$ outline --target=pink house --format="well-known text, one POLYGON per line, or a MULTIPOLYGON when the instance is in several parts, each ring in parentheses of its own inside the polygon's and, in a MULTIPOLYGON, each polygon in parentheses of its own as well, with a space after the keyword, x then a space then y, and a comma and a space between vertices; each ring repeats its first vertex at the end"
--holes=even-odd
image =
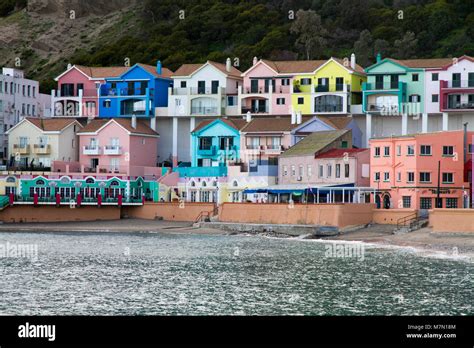
POLYGON ((426 210, 434 208, 461 208, 469 206, 470 186, 468 179, 468 171, 473 157, 467 147, 472 147, 468 140, 472 138, 474 132, 454 131, 445 131, 393 137, 375 138, 370 139, 370 176, 371 186, 377 191, 376 200, 377 207, 390 208, 426 210), (438 184, 440 188, 438 193, 438 184))
POLYGON ((100 85, 105 83, 105 78, 118 76, 124 73, 129 68, 125 67, 88 67, 77 65, 70 67, 63 73, 54 79, 58 82, 58 90, 52 90, 51 94, 52 116, 88 117, 92 118, 98 116, 99 107, 98 102, 98 93, 100 85))
POLYGON ((150 173, 150 170, 145 170, 142 168, 155 168, 158 174, 160 168, 156 168, 157 159, 158 153, 158 141, 159 135, 143 121, 134 118, 130 119, 121 118, 111 119, 101 119, 97 118, 92 120, 82 129, 78 132, 80 149, 79 161, 86 172, 110 173, 127 173, 130 175, 139 175, 144 172, 150 173))
POLYGON ((253 66, 242 74, 243 80, 243 86, 239 88, 239 102, 242 114, 246 114, 249 110, 252 114, 285 115, 291 114, 291 108, 292 102, 291 91, 295 74, 308 73, 314 72, 324 61, 281 61, 259 60, 255 57, 253 62, 253 66))

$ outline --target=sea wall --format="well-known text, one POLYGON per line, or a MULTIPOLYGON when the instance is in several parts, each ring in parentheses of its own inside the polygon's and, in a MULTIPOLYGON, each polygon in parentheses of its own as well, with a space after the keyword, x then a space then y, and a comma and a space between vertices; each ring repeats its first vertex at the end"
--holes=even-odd
POLYGON ((103 206, 99 208, 95 206, 85 206, 73 208, 66 206, 57 207, 55 206, 43 206, 21 205, 14 205, 0 211, 0 221, 7 223, 24 222, 62 222, 110 220, 116 220, 120 219, 120 209, 117 207, 113 207, 103 206))
POLYGON ((433 232, 461 232, 474 233, 474 209, 434 209, 430 211, 429 220, 429 226, 432 227, 433 232))
POLYGON ((315 225, 344 227, 348 226, 363 225, 372 222, 372 211, 376 205, 372 204, 296 204, 292 205, 284 204, 263 204, 241 203, 223 203, 219 212, 219 221, 224 222, 257 223, 280 224, 315 225))
POLYGON ((122 208, 122 216, 127 216, 130 218, 151 219, 162 218, 163 220, 174 221, 181 221, 194 222, 202 212, 211 213, 214 209, 214 203, 193 203, 189 202, 183 203, 156 203, 146 202, 144 206, 130 206, 122 208))
POLYGON ((413 209, 373 209, 373 223, 378 224, 391 224, 396 225, 398 220, 405 217, 412 215, 417 211, 413 209))

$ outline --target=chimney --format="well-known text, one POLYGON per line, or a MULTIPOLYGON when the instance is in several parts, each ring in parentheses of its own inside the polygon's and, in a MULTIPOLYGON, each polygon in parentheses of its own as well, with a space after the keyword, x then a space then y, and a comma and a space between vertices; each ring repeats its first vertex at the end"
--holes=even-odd
POLYGON ((162 73, 162 64, 160 60, 157 61, 156 70, 158 75, 161 75, 162 73))
POLYGON ((381 62, 382 58, 381 53, 379 52, 376 57, 376 61, 377 63, 381 62))
POLYGON ((252 118, 252 116, 250 111, 248 111, 246 115, 246 121, 247 123, 251 122, 252 118))
POLYGON ((294 110, 292 110, 291 115, 291 124, 296 124, 296 114, 294 110))
POLYGON ((226 61, 226 71, 229 72, 231 71, 231 60, 229 56, 226 61))
POLYGON ((156 130, 156 116, 154 116, 150 118, 150 128, 154 130, 155 132, 156 130))
POLYGON ((70 63, 68 63, 67 67, 67 71, 68 70, 72 68, 72 64, 70 63))
POLYGON ((131 122, 131 127, 134 129, 136 129, 137 125, 137 120, 136 115, 132 115, 131 122))
POLYGON ((296 115, 296 124, 301 124, 302 122, 302 115, 301 111, 298 111, 296 115))
POLYGON ((256 65, 258 61, 258 57, 257 59, 256 55, 253 59, 253 65, 256 65))
POLYGON ((351 54, 350 65, 353 70, 355 70, 356 64, 356 57, 354 53, 351 54))

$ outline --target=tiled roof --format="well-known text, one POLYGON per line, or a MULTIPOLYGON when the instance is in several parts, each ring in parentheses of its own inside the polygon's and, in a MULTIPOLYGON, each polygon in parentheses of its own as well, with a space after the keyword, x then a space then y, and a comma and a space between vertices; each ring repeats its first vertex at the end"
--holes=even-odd
POLYGON ((403 66, 410 68, 440 68, 450 64, 453 62, 453 58, 445 58, 423 59, 419 59, 399 60, 390 58, 390 60, 391 60, 398 63, 403 66))
MULTIPOLYGON (((134 134, 153 135, 158 136, 157 132, 150 128, 146 122, 142 120, 137 120, 137 125, 134 129, 131 124, 131 119, 125 118, 114 118, 113 120, 123 127, 128 131, 134 134)), ((110 121, 110 119, 99 118, 95 118, 82 129, 77 133, 85 133, 96 132, 102 127, 110 121)))
POLYGON ((162 68, 162 73, 161 75, 157 73, 157 67, 155 66, 144 64, 138 63, 137 65, 141 67, 150 73, 154 76, 160 78, 170 78, 173 74, 173 72, 167 68, 163 67, 162 68))
MULTIPOLYGON (((279 73, 311 73, 313 72, 324 64, 330 60, 310 60, 302 61, 304 60, 286 61, 274 61, 262 59, 262 61, 269 66, 274 70, 279 73)), ((350 70, 355 71, 359 73, 364 73, 364 69, 356 63, 355 69, 351 69, 350 65, 346 66, 344 64, 344 59, 334 58, 333 59, 350 70)))
POLYGON ((330 117, 322 116, 318 116, 318 118, 330 126, 331 126, 336 129, 345 129, 348 125, 353 119, 352 117, 344 116, 330 117))
POLYGON ((345 157, 347 153, 349 157, 353 157, 352 155, 356 153, 367 151, 369 151, 369 149, 361 148, 363 149, 356 149, 353 148, 349 149, 332 149, 322 153, 315 156, 315 158, 340 158, 345 157))
POLYGON ((60 131, 62 130, 71 124, 76 122, 77 121, 73 118, 60 118, 57 117, 53 118, 26 118, 26 120, 33 124, 37 127, 44 131, 48 132, 49 131, 60 131))
MULTIPOLYGON (((184 64, 172 75, 175 76, 189 76, 206 64, 207 63, 203 63, 201 64, 184 64)), ((230 72, 226 70, 226 64, 224 64, 212 61, 208 61, 207 64, 208 63, 224 73, 229 76, 235 77, 240 79, 241 77, 241 71, 232 66, 230 72)))
MULTIPOLYGON (((270 118, 268 117, 254 118, 242 128, 242 132, 247 133, 270 132, 281 132, 290 131, 295 128, 302 124, 291 124, 291 116, 286 116, 274 117, 274 116, 270 118)), ((303 123, 307 121, 312 117, 305 116, 301 118, 303 123)))
POLYGON ((284 152, 280 157, 286 157, 299 156, 312 155, 326 147, 346 133, 349 130, 337 130, 335 131, 327 131, 315 132, 307 136, 299 142, 284 152))
MULTIPOLYGON (((219 120, 225 123, 238 131, 242 129, 247 123, 244 119, 240 118, 228 119, 230 118, 219 118, 219 120)), ((197 132, 216 120, 206 120, 204 121, 203 121, 196 127, 194 129, 191 133, 197 132)))
POLYGON ((79 65, 75 65, 75 67, 83 72, 83 73, 92 78, 98 78, 117 77, 121 75, 129 69, 129 67, 88 67, 79 65))

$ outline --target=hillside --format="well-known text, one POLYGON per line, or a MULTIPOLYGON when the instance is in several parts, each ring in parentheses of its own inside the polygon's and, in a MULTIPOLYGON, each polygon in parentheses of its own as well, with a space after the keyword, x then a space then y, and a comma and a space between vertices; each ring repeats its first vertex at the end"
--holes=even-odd
POLYGON ((127 57, 132 64, 138 61, 153 64, 158 59, 173 70, 184 62, 200 62, 209 59, 222 61, 230 55, 243 71, 249 66, 253 56, 275 59, 315 59, 333 56, 347 57, 355 50, 359 64, 366 65, 372 63, 377 52, 398 58, 421 58, 458 56, 464 54, 474 55, 474 2, 470 0, 293 0, 246 0, 152 0, 140 1, 112 0, 103 1, 81 0, 30 0, 27 4, 21 0, 0 0, 0 30, 0 65, 12 65, 17 57, 29 75, 42 81, 42 91, 48 91, 53 84, 51 78, 64 69, 69 62, 92 65, 123 65, 127 57), (71 10, 75 11, 75 19, 70 18, 71 10))

